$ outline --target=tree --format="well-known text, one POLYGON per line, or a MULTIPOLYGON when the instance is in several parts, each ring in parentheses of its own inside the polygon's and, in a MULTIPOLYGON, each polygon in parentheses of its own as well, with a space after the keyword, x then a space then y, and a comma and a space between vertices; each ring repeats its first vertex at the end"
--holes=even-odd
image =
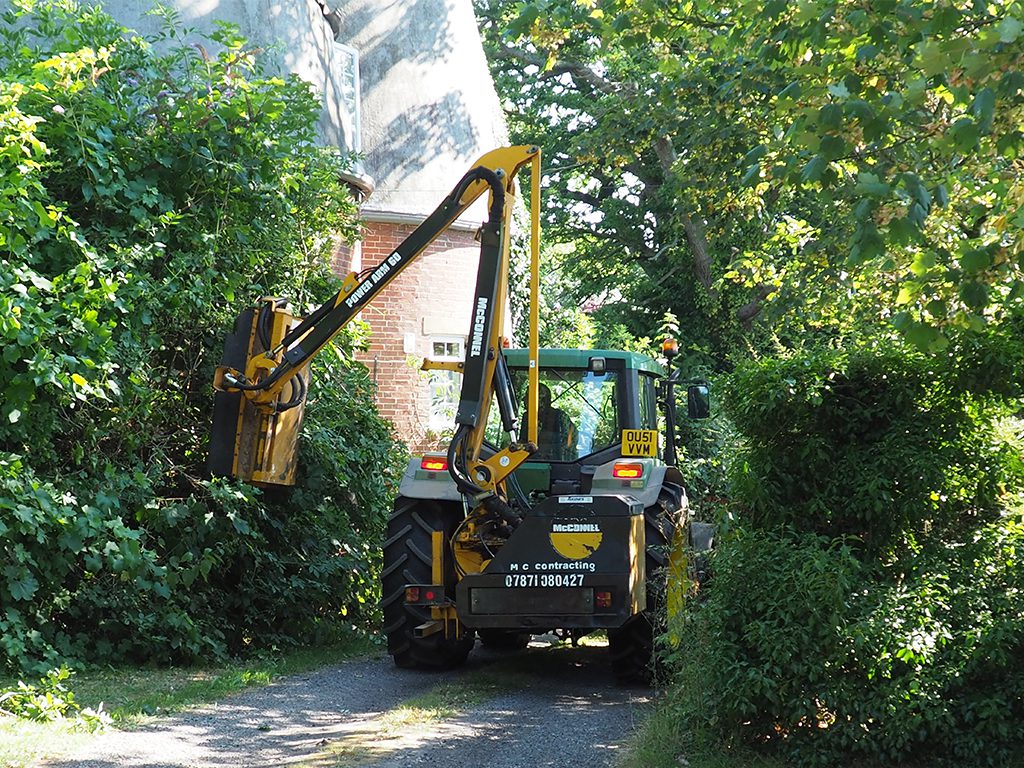
POLYGON ((752 338, 754 323, 788 339, 817 328, 830 335, 866 323, 897 328, 919 347, 940 350, 958 330, 977 330, 1018 310, 1024 285, 1021 280, 1021 117, 1021 3, 986 4, 902 0, 870 4, 846 0, 707 3, 642 0, 538 0, 510 4, 478 0, 489 52, 517 139, 541 142, 547 150, 548 229, 576 244, 572 269, 578 294, 598 295, 612 273, 625 305, 651 308, 651 317, 672 308, 688 328, 696 324, 720 351, 752 338))

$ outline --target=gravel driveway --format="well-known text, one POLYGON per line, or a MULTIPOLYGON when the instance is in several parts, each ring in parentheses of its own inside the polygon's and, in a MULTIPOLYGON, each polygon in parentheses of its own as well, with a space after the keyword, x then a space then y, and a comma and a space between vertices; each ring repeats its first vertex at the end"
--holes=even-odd
POLYGON ((616 687, 608 668, 607 649, 599 647, 547 647, 537 641, 523 652, 498 655, 477 646, 465 667, 453 673, 435 674, 397 670, 388 657, 355 660, 313 672, 281 679, 267 687, 246 691, 205 707, 158 720, 140 730, 107 732, 75 755, 43 763, 50 768, 226 768, 230 766, 299 766, 311 768, 370 766, 381 768, 428 765, 440 768, 486 765, 490 768, 613 766, 624 740, 643 719, 651 694, 645 689, 616 687), (483 676, 504 681, 454 715, 443 719, 420 717, 399 705, 460 678, 467 687, 483 676))

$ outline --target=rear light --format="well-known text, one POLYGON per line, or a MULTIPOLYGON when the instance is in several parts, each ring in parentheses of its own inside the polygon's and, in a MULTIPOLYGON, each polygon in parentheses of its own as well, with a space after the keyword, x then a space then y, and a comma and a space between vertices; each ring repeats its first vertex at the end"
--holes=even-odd
POLYGON ((446 458, 434 456, 424 456, 421 460, 421 469, 429 471, 447 471, 448 465, 446 458))
POLYGON ((597 591, 595 594, 595 604, 597 608, 611 608, 612 604, 612 591, 597 591))
POLYGON ((622 479, 637 479, 642 477, 644 473, 644 465, 641 463, 628 463, 618 462, 613 467, 612 474, 613 478, 622 479))
POLYGON ((405 603, 410 605, 431 606, 441 606, 446 604, 446 600, 443 586, 439 585, 406 585, 404 595, 405 603))

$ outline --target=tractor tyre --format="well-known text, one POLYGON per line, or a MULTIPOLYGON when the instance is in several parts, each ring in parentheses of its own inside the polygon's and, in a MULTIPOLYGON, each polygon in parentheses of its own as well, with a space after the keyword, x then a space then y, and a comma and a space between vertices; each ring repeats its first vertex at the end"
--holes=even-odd
MULTIPOLYGON (((430 606, 408 605, 405 601, 405 587, 410 584, 431 584, 433 560, 432 533, 443 530, 446 550, 451 536, 461 518, 461 507, 434 500, 413 499, 401 496, 396 499, 384 546, 384 566, 382 574, 382 605, 384 617, 384 629, 389 651, 397 667, 421 669, 450 669, 464 663, 474 643, 473 632, 464 628, 462 637, 446 637, 444 630, 420 637, 415 634, 416 627, 432 620, 430 606)), ((454 601, 455 572, 452 557, 446 557, 444 580, 446 595, 454 601)))
POLYGON ((527 647, 532 637, 531 633, 519 632, 512 630, 480 629, 476 631, 483 646, 493 650, 507 651, 520 650, 527 647))
POLYGON ((666 482, 656 503, 645 509, 645 531, 646 609, 628 620, 622 627, 608 630, 608 637, 613 673, 619 683, 630 685, 649 685, 663 676, 663 665, 655 649, 655 639, 667 630, 667 586, 669 554, 677 526, 685 524, 683 517, 686 509, 685 493, 680 486, 666 482))

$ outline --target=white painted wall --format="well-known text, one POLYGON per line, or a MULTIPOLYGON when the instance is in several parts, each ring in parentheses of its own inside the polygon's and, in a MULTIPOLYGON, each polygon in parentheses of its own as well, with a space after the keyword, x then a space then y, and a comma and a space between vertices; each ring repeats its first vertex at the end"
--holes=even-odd
MULTIPOLYGON (((484 54, 470 0, 334 0, 341 25, 339 39, 359 49, 362 87, 362 136, 365 170, 375 180, 376 190, 362 208, 368 219, 397 215, 422 216, 431 212, 481 154, 508 143, 503 115, 484 54)), ((478 223, 486 218, 485 201, 481 201, 463 219, 478 223)))
MULTIPOLYGON (((234 22, 254 45, 263 48, 266 59, 277 72, 293 72, 312 84, 322 99, 323 111, 320 122, 320 132, 325 142, 346 149, 354 148, 352 118, 342 99, 341 89, 333 74, 340 63, 334 43, 332 31, 315 0, 165 0, 165 4, 176 9, 184 26, 200 33, 213 31, 215 20, 234 22)), ((161 20, 145 14, 154 6, 152 0, 104 0, 102 7, 122 24, 145 35, 151 35, 159 31, 161 20)), ((188 37, 189 41, 201 42, 198 35, 188 37)))

